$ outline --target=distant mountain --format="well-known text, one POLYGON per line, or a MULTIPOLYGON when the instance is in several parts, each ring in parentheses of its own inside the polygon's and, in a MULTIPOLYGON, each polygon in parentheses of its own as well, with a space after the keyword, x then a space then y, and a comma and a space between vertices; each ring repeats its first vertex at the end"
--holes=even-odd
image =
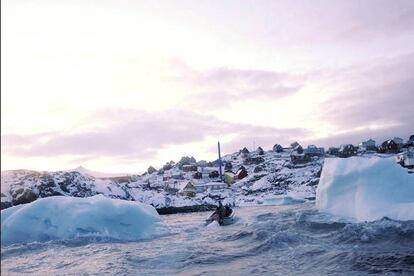
POLYGON ((73 169, 67 171, 70 172, 78 172, 84 175, 92 176, 93 177, 98 178, 102 178, 119 177, 126 176, 129 174, 123 173, 106 173, 90 170, 82 166, 79 166, 73 169))

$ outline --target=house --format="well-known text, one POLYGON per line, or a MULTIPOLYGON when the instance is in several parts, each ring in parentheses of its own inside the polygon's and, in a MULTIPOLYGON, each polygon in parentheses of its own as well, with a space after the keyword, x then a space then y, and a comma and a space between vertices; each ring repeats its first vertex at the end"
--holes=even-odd
POLYGON ((296 141, 292 143, 291 142, 290 146, 292 149, 297 148, 295 147, 299 146, 299 143, 296 141))
POLYGON ((228 184, 229 185, 233 184, 235 181, 235 174, 232 172, 225 172, 224 177, 224 182, 228 184))
POLYGON ((232 171, 233 166, 232 165, 231 161, 226 161, 228 162, 225 162, 224 170, 227 171, 232 171))
POLYGON ((219 182, 207 182, 209 183, 198 184, 194 185, 196 192, 204 192, 210 190, 220 190, 228 188, 228 184, 227 183, 219 182))
POLYGON ((335 156, 338 156, 339 154, 339 148, 335 147, 330 147, 327 152, 327 154, 335 156))
POLYGON ((305 154, 302 148, 302 151, 301 152, 295 151, 297 150, 292 151, 290 155, 291 161, 293 164, 301 164, 306 163, 311 161, 311 159, 310 155, 305 154))
POLYGON ((378 148, 376 148, 376 144, 375 140, 371 139, 369 139, 369 140, 361 142, 359 145, 359 147, 364 148, 366 150, 370 150, 374 151, 378 148))
POLYGON ((355 156, 357 153, 357 147, 356 147, 351 144, 344 144, 346 145, 341 145, 341 146, 338 151, 338 157, 345 158, 352 157, 350 156, 355 156))
POLYGON ((250 152, 249 151, 245 146, 242 150, 240 150, 239 154, 243 157, 247 157, 248 156, 250 152))
POLYGON ((197 172, 194 173, 192 177, 195 179, 202 179, 202 173, 197 171, 197 172))
POLYGON ((401 146, 403 143, 403 139, 398 137, 394 137, 392 140, 398 145, 401 146))
POLYGON ((220 176, 218 171, 216 170, 212 171, 209 173, 209 178, 218 178, 220 176))
POLYGON ((279 153, 283 152, 283 147, 279 144, 275 144, 273 147, 273 151, 279 153))
POLYGON ((164 186, 163 188, 166 193, 167 191, 167 194, 175 195, 179 192, 181 185, 179 181, 173 179, 169 179, 165 181, 164 182, 164 186))
POLYGON ((325 151, 323 147, 317 147, 314 145, 309 145, 304 151, 305 155, 309 155, 311 157, 316 156, 321 157, 325 155, 325 151))
POLYGON ((301 145, 297 144, 295 148, 293 150, 290 155, 291 161, 294 164, 301 164, 306 163, 311 161, 311 156, 306 154, 305 153, 301 145))
POLYGON ((186 182, 182 182, 180 185, 180 188, 178 194, 182 196, 193 197, 196 195, 197 190, 194 184, 190 181, 186 182))
POLYGON ((293 148, 292 152, 296 151, 297 153, 302 154, 304 151, 302 146, 298 144, 295 148, 293 148))
POLYGON ((391 140, 384 141, 381 145, 378 150, 378 152, 383 153, 397 153, 400 151, 399 146, 394 140, 395 139, 389 139, 391 140))
POLYGON ((185 172, 188 172, 197 171, 198 169, 197 165, 193 164, 187 164, 182 166, 182 170, 185 172))
POLYGON ((216 167, 203 167, 205 168, 201 168, 202 178, 207 178, 211 175, 209 174, 215 171, 218 172, 216 167))
POLYGON ((412 169, 414 168, 414 152, 410 151, 408 151, 404 159, 404 167, 406 167, 412 169))
POLYGON ((397 163, 398 163, 402 166, 410 169, 414 168, 414 150, 409 150, 399 154, 397 157, 397 163))
POLYGON ((236 173, 234 178, 235 180, 239 180, 244 178, 248 176, 248 173, 245 167, 243 166, 241 166, 236 173))
POLYGON ((411 135, 408 140, 406 144, 405 143, 406 147, 409 147, 414 146, 414 135, 411 135))

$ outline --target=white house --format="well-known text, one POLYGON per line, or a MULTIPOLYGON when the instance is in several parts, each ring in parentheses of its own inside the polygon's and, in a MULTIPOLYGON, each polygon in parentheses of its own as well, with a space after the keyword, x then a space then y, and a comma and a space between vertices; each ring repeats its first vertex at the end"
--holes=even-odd
POLYGON ((401 164, 404 167, 410 168, 414 168, 414 150, 410 148, 403 152, 397 155, 397 163, 401 164))
POLYGON ((403 143, 403 139, 398 137, 394 137, 392 140, 398 145, 404 144, 403 143))
POLYGON ((194 197, 197 191, 197 190, 194 184, 190 181, 186 182, 184 182, 180 183, 179 195, 191 197, 194 197))
POLYGON ((410 168, 414 168, 414 150, 410 149, 412 150, 408 150, 405 155, 404 162, 404 166, 410 168))
POLYGON ((364 148, 368 150, 376 147, 376 143, 375 140, 371 139, 369 139, 369 140, 361 142, 358 146, 364 148))
POLYGON ((405 158, 404 163, 404 165, 405 167, 414 168, 414 155, 409 155, 405 158))
POLYGON ((323 147, 317 147, 314 145, 308 145, 308 146, 305 150, 304 148, 304 153, 311 156, 323 156, 325 155, 325 151, 323 147))
POLYGON ((201 168, 202 178, 208 178, 210 173, 213 171, 217 171, 219 169, 215 167, 205 167, 203 168, 203 167, 201 168))
POLYGON ((219 182, 207 182, 209 183, 198 184, 194 185, 196 189, 197 192, 204 192, 208 190, 220 190, 228 188, 228 184, 227 183, 219 182))

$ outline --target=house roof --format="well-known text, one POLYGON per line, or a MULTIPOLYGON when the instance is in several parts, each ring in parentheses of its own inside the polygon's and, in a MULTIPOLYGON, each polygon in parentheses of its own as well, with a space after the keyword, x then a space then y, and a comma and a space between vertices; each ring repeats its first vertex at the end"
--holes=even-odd
POLYGON ((403 140, 402 138, 398 137, 394 137, 392 140, 395 142, 399 141, 400 142, 404 141, 403 140))
POLYGON ((177 189, 180 191, 187 190, 195 190, 194 182, 193 184, 192 181, 180 181, 182 182, 171 184, 170 183, 170 187, 177 189))

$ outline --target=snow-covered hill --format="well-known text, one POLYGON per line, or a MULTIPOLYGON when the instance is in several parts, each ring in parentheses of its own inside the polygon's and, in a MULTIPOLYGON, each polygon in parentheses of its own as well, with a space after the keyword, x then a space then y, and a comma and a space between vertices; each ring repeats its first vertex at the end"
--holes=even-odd
MULTIPOLYGON (((120 177, 97 178, 86 172, 72 171, 42 172, 19 170, 2 172, 1 179, 1 208, 3 209, 11 206, 30 202, 40 198, 58 195, 62 195, 78 197, 88 197, 98 194, 102 194, 108 197, 129 200, 134 200, 153 205, 159 210, 164 209, 164 212, 170 212, 173 208, 183 211, 191 210, 216 204, 218 200, 237 206, 253 205, 281 201, 285 197, 289 199, 308 199, 314 197, 321 172, 323 161, 323 157, 301 165, 291 164, 289 151, 278 153, 270 151, 257 150, 249 153, 238 152, 224 156, 223 161, 227 163, 227 170, 235 173, 243 166, 248 174, 242 179, 242 175, 231 184, 220 189, 209 188, 204 190, 202 189, 188 197, 181 189, 190 181, 199 188, 208 183, 219 181, 216 171, 217 167, 211 162, 202 161, 194 163, 195 159, 185 158, 176 163, 170 161, 162 169, 141 175, 135 175, 120 177)), ((230 172, 227 176, 233 178, 230 172)))

